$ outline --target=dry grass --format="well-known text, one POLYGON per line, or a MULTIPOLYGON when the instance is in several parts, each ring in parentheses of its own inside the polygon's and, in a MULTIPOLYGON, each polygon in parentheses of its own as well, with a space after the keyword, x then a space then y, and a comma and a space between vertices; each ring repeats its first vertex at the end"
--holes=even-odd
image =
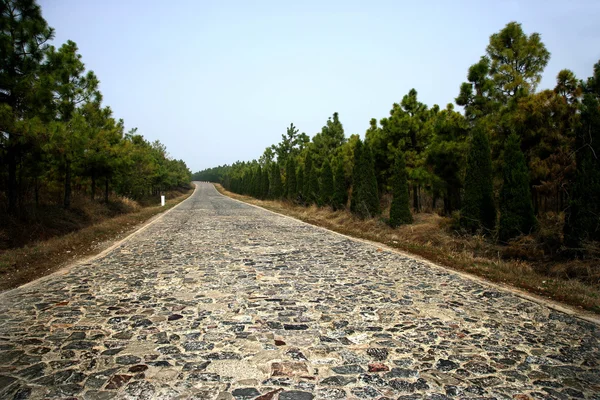
POLYGON ((56 271, 68 264, 98 253, 107 248, 113 243, 129 234, 151 218, 171 208, 185 199, 192 193, 192 189, 182 191, 173 191, 168 197, 165 207, 159 205, 141 208, 138 203, 128 199, 122 199, 111 202, 111 207, 118 207, 118 216, 112 216, 115 210, 106 210, 106 206, 91 202, 82 208, 78 208, 88 215, 95 223, 86 227, 58 236, 28 244, 23 247, 0 251, 0 291, 16 287, 56 271))
POLYGON ((362 220, 346 211, 333 211, 327 208, 305 207, 282 201, 263 201, 229 192, 219 185, 215 185, 219 191, 227 196, 311 223, 344 234, 376 242, 423 257, 435 263, 452 269, 469 273, 486 279, 490 281, 515 287, 548 298, 590 311, 600 313, 600 285, 569 278, 559 271, 576 268, 589 269, 589 263, 565 262, 552 264, 514 259, 507 259, 503 251, 506 247, 494 245, 482 237, 464 236, 449 232, 451 220, 434 214, 416 214, 414 224, 392 229, 381 219, 362 220))

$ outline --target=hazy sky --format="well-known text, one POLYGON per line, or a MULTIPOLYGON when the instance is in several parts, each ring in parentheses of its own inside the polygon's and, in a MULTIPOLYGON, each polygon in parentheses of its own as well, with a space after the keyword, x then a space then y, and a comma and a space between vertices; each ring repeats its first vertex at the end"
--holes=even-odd
POLYGON ((364 134, 372 117, 379 119, 387 116, 392 104, 414 87, 422 101, 429 105, 453 102, 470 66, 484 54, 489 37, 513 20, 521 23, 526 33, 538 32, 552 55, 540 88, 553 87, 556 73, 565 67, 573 70, 579 79, 591 76, 593 64, 600 59, 600 0, 580 1, 482 1, 348 1, 259 1, 41 0, 43 15, 56 32, 55 46, 69 39, 77 43, 87 68, 96 71, 105 103, 113 109, 115 117, 124 119, 127 130, 134 127, 149 140, 158 139, 166 145, 172 157, 184 160, 193 171, 239 160, 258 158, 267 146, 278 142, 290 122, 311 136, 318 132, 332 113, 338 111, 347 136, 353 133, 364 134))

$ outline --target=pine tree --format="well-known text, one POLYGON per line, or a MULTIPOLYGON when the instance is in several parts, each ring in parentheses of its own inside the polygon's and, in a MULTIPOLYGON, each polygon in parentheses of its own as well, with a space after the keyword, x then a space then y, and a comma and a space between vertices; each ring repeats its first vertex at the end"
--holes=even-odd
POLYGON ((328 206, 332 205, 333 196, 334 188, 334 182, 333 173, 331 167, 331 163, 327 157, 324 162, 321 170, 320 191, 320 200, 322 205, 328 206))
POLYGON ((259 164, 258 168, 253 170, 253 181, 252 196, 256 198, 260 198, 261 194, 262 186, 262 178, 263 178, 261 166, 259 164))
POLYGON ((488 233, 494 229, 496 221, 496 210, 494 202, 492 175, 492 167, 490 147, 487 133, 480 127, 474 128, 468 156, 465 180, 465 188, 464 199, 461 210, 461 226, 473 233, 483 228, 488 233))
POLYGON ((364 177, 364 188, 363 186, 364 203, 366 208, 365 217, 374 217, 380 213, 379 193, 373 155, 369 145, 365 144, 363 148, 364 165, 365 167, 363 171, 364 177))
POLYGON ((261 199, 265 199, 268 198, 269 194, 270 181, 269 180, 269 170, 266 165, 265 166, 262 171, 261 188, 261 199))
POLYGON ((306 156, 304 164, 304 180, 302 188, 303 197, 307 205, 312 204, 315 200, 312 190, 313 188, 311 184, 311 179, 313 171, 313 164, 312 155, 310 151, 309 151, 306 156))
POLYGON ((504 180, 500 195, 499 239, 504 242, 521 234, 527 234, 535 227, 536 223, 529 186, 529 171, 527 167, 524 155, 521 150, 519 137, 514 132, 506 140, 504 151, 504 159, 503 174, 504 180))
POLYGON ((334 188, 332 200, 332 205, 335 210, 340 210, 345 208, 347 203, 348 197, 348 193, 346 183, 345 173, 344 168, 343 159, 340 158, 335 160, 334 184, 334 188))
POLYGON ((566 212, 565 219, 564 233, 566 246, 572 249, 577 249, 574 254, 582 254, 581 247, 584 242, 590 240, 600 240, 600 61, 594 65, 594 76, 588 79, 583 88, 585 93, 580 107, 581 113, 581 122, 577 130, 576 141, 576 168, 575 179, 571 189, 569 207, 566 212))
POLYGON ((363 160, 362 154, 363 146, 363 142, 359 139, 356 143, 353 156, 354 162, 352 174, 352 192, 350 208, 351 212, 356 213, 359 200, 361 187, 361 170, 365 167, 361 164, 363 160))
POLYGON ((286 170, 286 194, 288 199, 292 201, 296 199, 297 195, 296 167, 296 165, 294 157, 289 157, 287 161, 286 170))
POLYGON ((297 183, 296 196, 295 200, 299 200, 301 203, 305 197, 304 192, 304 185, 305 179, 304 168, 300 165, 297 170, 297 183))
POLYGON ((353 191, 351 207, 352 211, 362 218, 371 218, 380 213, 379 196, 373 156, 369 146, 365 143, 358 142, 355 151, 355 164, 353 172, 353 191))
POLYGON ((271 166, 270 180, 269 193, 269 197, 276 200, 281 199, 283 191, 281 177, 280 168, 277 163, 272 163, 271 166))
POLYGON ((409 224, 413 222, 413 220, 409 205, 410 201, 408 184, 407 179, 407 174, 404 156, 403 152, 398 152, 393 169, 392 184, 393 198, 390 210, 390 218, 389 223, 391 227, 396 227, 402 224, 409 224))
POLYGON ((309 182, 308 182, 310 197, 312 204, 316 203, 319 206, 321 206, 319 177, 321 173, 319 169, 313 164, 313 169, 312 167, 311 173, 309 177, 309 182))

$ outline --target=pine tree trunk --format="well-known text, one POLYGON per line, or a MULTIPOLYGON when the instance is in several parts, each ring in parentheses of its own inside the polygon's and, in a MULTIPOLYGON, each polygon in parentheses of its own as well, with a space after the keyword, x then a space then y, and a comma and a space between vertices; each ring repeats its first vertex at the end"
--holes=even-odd
POLYGON ((65 185, 64 190, 65 188, 64 197, 64 208, 66 209, 70 208, 71 202, 71 161, 67 159, 65 163, 65 185))
POLYGON ((109 199, 109 179, 107 176, 105 179, 105 190, 104 197, 105 203, 108 203, 109 199))

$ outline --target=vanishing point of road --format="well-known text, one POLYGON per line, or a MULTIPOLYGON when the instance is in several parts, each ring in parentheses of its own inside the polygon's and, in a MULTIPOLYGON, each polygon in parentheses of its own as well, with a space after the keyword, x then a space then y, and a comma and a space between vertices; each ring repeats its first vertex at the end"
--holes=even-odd
POLYGON ((496 287, 374 245, 352 239, 224 197, 209 184, 200 182, 194 194, 186 201, 100 257, 0 295, 0 399, 76 399, 212 399, 227 400, 396 399, 492 398, 503 399, 600 399, 600 330, 597 325, 559 312, 496 287))

